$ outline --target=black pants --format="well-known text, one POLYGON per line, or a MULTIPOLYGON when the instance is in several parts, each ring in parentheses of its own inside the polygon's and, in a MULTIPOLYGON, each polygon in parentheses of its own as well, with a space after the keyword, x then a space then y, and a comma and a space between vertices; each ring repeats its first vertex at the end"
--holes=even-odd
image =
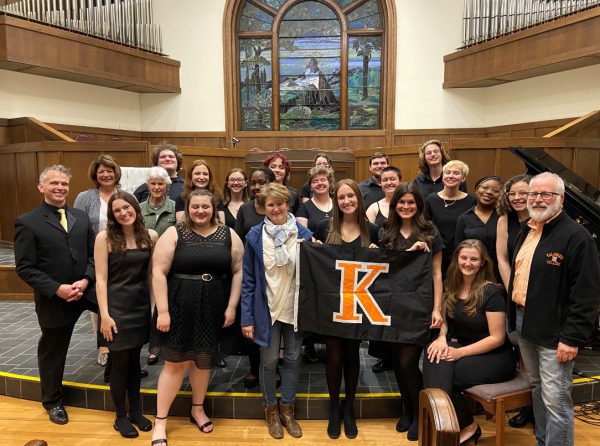
POLYGON ((60 327, 46 328, 41 328, 42 333, 38 343, 38 366, 39 370, 43 405, 47 410, 63 404, 63 400, 62 383, 67 353, 74 327, 77 322, 74 322, 60 327))
MULTIPOLYGON (((465 357, 456 361, 440 361, 440 363, 431 363, 425 355, 423 366, 424 384, 425 388, 439 388, 443 390, 450 396, 456 411, 460 429, 465 428, 474 422, 473 417, 462 396, 461 390, 480 384, 491 384, 511 380, 516 374, 516 359, 511 347, 507 345, 493 351, 484 354, 465 357)), ((450 346, 458 348, 463 345, 449 341, 450 346)))

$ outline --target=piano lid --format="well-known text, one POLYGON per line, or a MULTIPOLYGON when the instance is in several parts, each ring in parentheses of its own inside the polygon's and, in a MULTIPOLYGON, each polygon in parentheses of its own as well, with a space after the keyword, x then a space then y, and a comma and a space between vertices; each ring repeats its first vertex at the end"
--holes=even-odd
POLYGON ((533 148, 511 147, 511 152, 521 159, 526 164, 526 173, 533 176, 543 172, 551 172, 560 176, 565 181, 565 195, 564 208, 567 213, 579 223, 585 226, 592 235, 598 246, 600 243, 600 191, 587 182, 550 155, 541 148, 533 148))

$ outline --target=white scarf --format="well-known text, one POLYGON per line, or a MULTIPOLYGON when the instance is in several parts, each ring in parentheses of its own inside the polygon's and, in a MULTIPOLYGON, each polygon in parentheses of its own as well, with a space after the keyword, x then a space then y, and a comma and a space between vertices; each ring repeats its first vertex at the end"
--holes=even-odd
POLYGON ((283 266, 289 263, 292 258, 292 254, 287 247, 285 243, 294 232, 297 232, 296 220, 293 214, 288 213, 286 222, 281 225, 276 225, 265 216, 264 223, 265 232, 273 239, 275 249, 274 252, 276 266, 279 267, 283 266))

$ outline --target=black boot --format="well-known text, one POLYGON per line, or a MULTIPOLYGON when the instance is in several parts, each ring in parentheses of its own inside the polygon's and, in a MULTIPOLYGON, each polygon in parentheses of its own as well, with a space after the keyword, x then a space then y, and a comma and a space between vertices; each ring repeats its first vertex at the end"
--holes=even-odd
POLYGON ((343 409, 344 429, 345 436, 350 439, 356 438, 358 434, 358 430, 356 425, 356 421, 353 408, 353 403, 344 401, 342 405, 343 409))
POLYGON ((410 403, 407 397, 403 397, 403 410, 400 418, 397 423, 396 428, 397 432, 407 432, 412 422, 412 408, 410 403))
POLYGON ((340 412, 340 408, 338 404, 331 404, 327 429, 327 435, 332 439, 336 439, 340 437, 341 431, 341 427, 340 425, 341 421, 340 412))

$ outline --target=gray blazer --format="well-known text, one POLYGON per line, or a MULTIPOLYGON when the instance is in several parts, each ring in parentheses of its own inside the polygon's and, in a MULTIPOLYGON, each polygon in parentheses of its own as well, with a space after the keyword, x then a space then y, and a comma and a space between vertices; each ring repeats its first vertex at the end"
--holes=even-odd
POLYGON ((92 188, 81 192, 77 195, 73 207, 84 211, 88 215, 94 235, 97 235, 99 231, 99 226, 100 200, 99 190, 96 188, 92 188))

